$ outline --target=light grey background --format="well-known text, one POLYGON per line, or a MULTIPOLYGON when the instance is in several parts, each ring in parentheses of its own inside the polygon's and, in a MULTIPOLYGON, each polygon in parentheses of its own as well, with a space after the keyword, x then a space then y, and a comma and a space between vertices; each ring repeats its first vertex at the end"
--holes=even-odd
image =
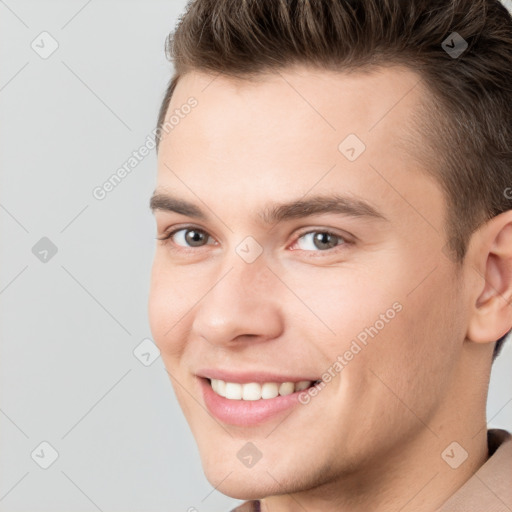
MULTIPOLYGON (((1 367, 0 376, 0 508, 1 512, 161 511, 226 511, 239 502, 216 492, 203 476, 195 443, 177 404, 161 358, 146 368, 132 352, 150 334, 147 318, 147 300, 155 231, 147 202, 155 184, 156 159, 154 150, 102 201, 95 199, 91 191, 109 178, 144 142, 153 129, 171 68, 164 55, 164 41, 185 6, 185 0, 124 0, 54 1, 0 0, 0 163, 1 167, 0 222, 3 242, 0 246, 1 367), (42 237, 48 237, 59 251, 52 257, 39 246, 39 260, 31 250, 42 237), (40 40, 45 30, 60 46, 45 60, 30 46, 35 39, 41 53, 51 48, 51 39, 40 40), (46 470, 37 465, 52 457, 49 448, 39 445, 46 440, 58 453, 58 459, 46 470)), ((508 343, 493 369, 488 408, 489 426, 512 429, 512 348, 508 343)))

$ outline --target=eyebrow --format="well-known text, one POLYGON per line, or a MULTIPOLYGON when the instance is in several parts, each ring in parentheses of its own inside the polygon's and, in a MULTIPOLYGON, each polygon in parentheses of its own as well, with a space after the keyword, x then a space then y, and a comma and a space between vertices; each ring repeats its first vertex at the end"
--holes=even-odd
MULTIPOLYGON (((334 213, 353 217, 389 221, 387 217, 368 202, 362 199, 338 194, 331 194, 327 195, 319 195, 306 199, 300 199, 278 204, 273 204, 257 214, 263 223, 269 224, 316 215, 334 213)), ((155 192, 150 201, 150 207, 153 212, 159 210, 173 212, 205 221, 208 220, 208 215, 196 205, 185 200, 165 194, 155 192)))
POLYGON ((207 215, 199 208, 190 202, 165 194, 157 193, 155 192, 152 196, 150 202, 150 208, 153 213, 158 210, 164 211, 175 212, 187 216, 197 218, 203 220, 207 220, 207 215))

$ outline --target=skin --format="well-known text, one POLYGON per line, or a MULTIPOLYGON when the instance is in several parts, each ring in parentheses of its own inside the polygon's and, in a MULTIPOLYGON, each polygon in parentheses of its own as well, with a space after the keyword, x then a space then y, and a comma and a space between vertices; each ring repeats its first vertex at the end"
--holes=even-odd
POLYGON ((415 72, 396 66, 365 73, 346 74, 296 67, 247 81, 192 71, 179 80, 167 115, 194 96, 199 103, 160 143, 156 193, 177 196, 196 205, 208 215, 207 221, 156 208, 157 236, 184 226, 205 231, 204 246, 186 248, 182 237, 157 242, 152 275, 149 310, 151 328, 178 399, 197 442, 207 478, 221 492, 239 499, 263 498, 263 510, 425 511, 437 508, 481 466, 487 458, 485 406, 494 342, 512 326, 510 299, 512 287, 512 211, 494 218, 474 233, 461 271, 445 253, 445 199, 439 186, 402 146, 413 109, 426 93, 415 72), (207 412, 195 373, 201 368, 214 367, 321 376, 350 346, 357 334, 373 324, 397 301, 403 307, 312 401, 253 427, 224 425, 207 412), (388 220, 324 213, 265 225, 257 214, 273 204, 335 192, 366 200, 388 220), (356 133, 367 149, 352 163, 337 148, 349 133, 356 133), (264 251, 253 263, 246 263, 234 250, 248 235, 254 238, 264 251), (469 454, 466 460, 453 470, 440 455, 455 440, 469 454), (247 469, 235 455, 250 440, 263 455, 256 465, 247 469), (339 235, 332 249, 318 248, 302 234, 314 230, 339 235))

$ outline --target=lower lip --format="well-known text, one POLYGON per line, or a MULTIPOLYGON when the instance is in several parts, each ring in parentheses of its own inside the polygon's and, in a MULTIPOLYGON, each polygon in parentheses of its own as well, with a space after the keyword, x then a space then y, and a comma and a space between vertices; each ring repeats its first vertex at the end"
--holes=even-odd
POLYGON ((262 399, 253 401, 247 400, 231 400, 223 397, 214 392, 208 380, 204 378, 199 378, 206 406, 210 413, 222 422, 227 424, 239 426, 255 426, 277 416, 284 411, 288 410, 300 404, 298 398, 301 390, 285 396, 280 396, 270 399, 262 399))

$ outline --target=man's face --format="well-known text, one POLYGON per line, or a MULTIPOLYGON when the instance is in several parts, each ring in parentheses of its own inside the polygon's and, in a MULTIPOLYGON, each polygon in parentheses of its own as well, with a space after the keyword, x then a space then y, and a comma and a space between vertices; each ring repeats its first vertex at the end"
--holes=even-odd
POLYGON ((174 233, 167 241, 158 241, 153 268, 149 309, 151 328, 181 406, 198 444, 206 475, 220 491, 241 499, 307 489, 359 471, 375 471, 407 441, 433 435, 424 425, 441 426, 465 329, 464 308, 453 273, 453 264, 445 255, 445 202, 440 187, 400 145, 410 134, 406 123, 424 93, 418 75, 401 67, 353 75, 299 68, 245 82, 193 72, 181 78, 173 96, 167 119, 179 109, 179 121, 160 144, 155 210, 159 238, 174 233), (181 109, 191 96, 198 101, 194 108, 181 109), (316 380, 324 381, 314 389, 299 391, 316 380))

